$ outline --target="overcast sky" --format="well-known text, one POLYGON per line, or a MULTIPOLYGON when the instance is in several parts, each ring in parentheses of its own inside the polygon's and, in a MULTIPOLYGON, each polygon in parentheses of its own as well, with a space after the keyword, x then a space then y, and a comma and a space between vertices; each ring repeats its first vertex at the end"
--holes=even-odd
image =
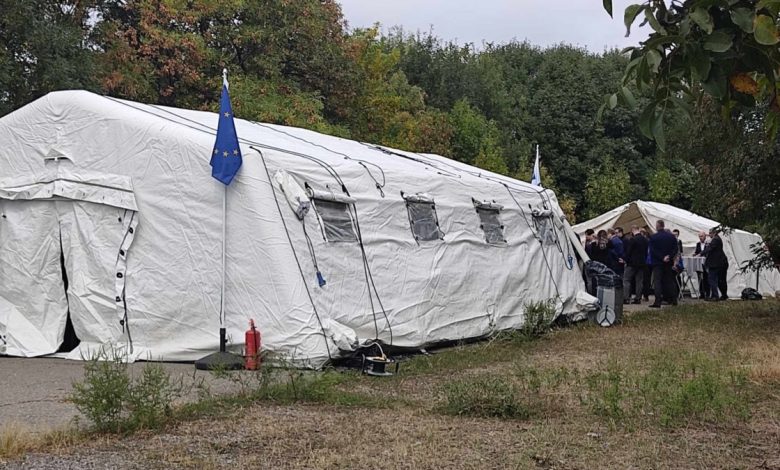
POLYGON ((513 39, 522 40, 541 46, 549 46, 563 42, 586 47, 593 52, 601 52, 606 48, 633 45, 646 37, 646 33, 634 33, 628 38, 624 38, 623 13, 624 7, 636 0, 613 0, 616 19, 611 19, 603 9, 601 0, 338 0, 342 6, 343 12, 351 28, 368 27, 379 21, 384 32, 394 26, 402 26, 406 32, 428 31, 432 28, 435 35, 446 40, 454 40, 460 43, 473 43, 479 47, 484 42, 503 43, 513 39))

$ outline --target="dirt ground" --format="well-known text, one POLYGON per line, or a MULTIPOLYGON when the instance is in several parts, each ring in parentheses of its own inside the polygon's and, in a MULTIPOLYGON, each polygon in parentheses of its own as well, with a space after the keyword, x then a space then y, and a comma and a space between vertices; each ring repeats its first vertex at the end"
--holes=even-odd
MULTIPOLYGON (((17 358, 0 356, 0 419, 0 423, 16 423, 34 431, 65 427, 78 415, 75 407, 66 400, 72 390, 72 383, 83 376, 83 367, 82 362, 62 359, 36 358, 17 358)), ((189 380, 194 375, 195 380, 208 380, 213 392, 222 394, 236 389, 235 383, 214 378, 211 374, 195 370, 193 364, 181 363, 166 363, 164 368, 175 377, 183 377, 189 380)), ((626 312, 634 312, 644 310, 647 305, 626 305, 626 312)), ((142 363, 131 365, 134 369, 142 368, 142 363)))
MULTIPOLYGON (((730 303, 712 305, 689 303, 684 307, 651 312, 631 306, 625 325, 607 329, 584 325, 561 329, 536 342, 487 342, 443 350, 429 357, 418 357, 402 367, 400 376, 389 379, 348 376, 335 387, 338 394, 361 394, 380 400, 333 403, 326 393, 297 403, 253 402, 219 414, 175 422, 160 431, 137 433, 131 436, 103 436, 54 449, 33 452, 0 466, 7 469, 200 468, 338 469, 391 468, 408 469, 575 469, 612 468, 616 469, 727 468, 780 470, 780 325, 780 303, 769 301, 760 304, 730 303), (658 354, 675 355, 698 354, 713 360, 725 360, 748 376, 750 414, 743 418, 689 419, 671 426, 660 425, 652 413, 621 422, 595 415, 583 402, 585 380, 570 381, 571 373, 581 376, 615 363, 625 370, 640 366, 658 354), (448 415, 439 409, 445 384, 474 375, 504 376, 516 380, 532 380, 532 373, 547 381, 533 403, 539 406, 526 418, 505 419, 448 415), (554 379, 563 385, 549 385, 554 379)), ((70 371, 56 370, 64 361, 21 362, 29 367, 50 364, 53 379, 27 383, 64 389, 26 395, 51 410, 61 406, 66 417, 69 405, 55 402, 67 394, 68 374, 79 376, 80 364, 70 371)), ((172 365, 176 372, 192 365, 172 365)), ((0 369, 12 363, 0 358, 0 369)))

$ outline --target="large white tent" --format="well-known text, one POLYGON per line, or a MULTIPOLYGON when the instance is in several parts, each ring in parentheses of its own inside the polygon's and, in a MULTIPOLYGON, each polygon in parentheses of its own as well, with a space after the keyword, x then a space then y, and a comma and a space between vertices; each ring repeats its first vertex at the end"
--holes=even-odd
MULTIPOLYGON (((684 254, 692 255, 698 241, 698 233, 702 231, 708 232, 712 228, 720 226, 718 222, 667 204, 638 200, 618 207, 590 220, 577 224, 573 228, 579 237, 583 238, 587 229, 599 230, 620 227, 627 231, 632 225, 647 226, 654 231, 656 220, 664 220, 667 229, 679 229, 684 254)), ((742 230, 735 229, 721 235, 724 242, 724 250, 729 261, 728 278, 728 297, 739 298, 743 289, 748 287, 757 288, 764 296, 774 296, 780 288, 780 274, 775 270, 765 270, 758 273, 754 272, 741 273, 740 269, 745 262, 753 259, 752 247, 763 242, 760 235, 742 230)))
MULTIPOLYGON (((240 352, 249 317, 255 319, 263 336, 263 348, 314 368, 371 340, 398 347, 419 348, 437 342, 476 337, 522 326, 527 303, 556 298, 558 314, 577 315, 577 297, 585 288, 574 256, 573 235, 552 192, 452 161, 441 156, 403 152, 293 128, 235 120, 245 163, 227 191, 225 323, 232 350, 240 352)), ((68 317, 81 344, 64 356, 77 359, 105 345, 120 348, 132 359, 193 360, 219 348, 223 185, 211 177, 209 163, 218 119, 217 114, 133 103, 77 90, 50 94, 0 119, 0 353, 19 357, 55 354, 63 341, 68 317)))

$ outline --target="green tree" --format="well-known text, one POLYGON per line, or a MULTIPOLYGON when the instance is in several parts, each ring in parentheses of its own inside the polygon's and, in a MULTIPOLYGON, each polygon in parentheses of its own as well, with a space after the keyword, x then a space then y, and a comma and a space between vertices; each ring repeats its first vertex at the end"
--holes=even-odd
MULTIPOLYGON (((649 38, 636 47, 628 48, 630 58, 619 91, 608 98, 606 104, 613 109, 620 101, 630 106, 634 104, 627 90, 628 83, 635 83, 638 89, 649 94, 652 98, 643 110, 639 122, 642 132, 663 147, 665 142, 664 123, 674 111, 691 115, 691 104, 697 102, 703 94, 709 95, 726 115, 734 108, 760 109, 771 134, 775 135, 780 125, 780 102, 778 98, 777 70, 780 66, 780 31, 777 26, 780 19, 780 0, 691 0, 670 2, 647 0, 625 8, 624 19, 628 34, 632 25, 640 18, 653 28, 649 38)), ((603 0, 604 8, 612 15, 612 0, 603 0)))
POLYGON ((474 162, 474 165, 480 168, 504 175, 508 175, 509 171, 498 146, 495 140, 489 138, 483 141, 476 158, 474 162))
POLYGON ((616 163, 610 158, 607 158, 598 169, 591 170, 588 174, 585 191, 585 198, 587 203, 586 218, 591 218, 627 202, 631 193, 630 182, 630 178, 625 168, 621 165, 616 163))
POLYGON ((205 40, 195 26, 206 18, 202 9, 198 7, 190 8, 170 2, 163 2, 156 0, 107 1, 101 8, 102 21, 97 25, 95 37, 103 53, 98 55, 99 76, 103 90, 110 94, 140 101, 198 108, 204 106, 204 95, 208 90, 208 77, 204 72, 207 66, 208 55, 205 40))
POLYGON ((664 203, 669 203, 678 196, 679 190, 679 183, 669 169, 664 167, 659 167, 651 175, 649 181, 649 197, 652 201, 664 203))
MULTIPOLYGON (((780 67, 780 0, 688 0, 681 2, 647 1, 629 6, 623 14, 628 30, 640 15, 654 29, 648 39, 629 49, 630 59, 622 81, 623 86, 632 83, 652 98, 641 110, 639 128, 664 148, 667 130, 671 132, 670 152, 682 156, 695 165, 699 178, 693 195, 694 205, 701 212, 727 224, 759 231, 774 244, 774 255, 780 254, 780 214, 776 202, 780 190, 778 186, 776 133, 780 127, 780 102, 778 98, 778 71, 780 67), (674 126, 679 117, 689 120, 685 124, 674 126)), ((621 89, 607 99, 606 108, 613 108, 620 102, 632 105, 621 89)), ((604 7, 612 14, 612 0, 604 0, 604 7)))
POLYGON ((15 0, 0 0, 0 116, 5 114, 51 91, 61 89, 95 89, 96 85, 93 80, 93 54, 86 46, 90 25, 90 13, 97 2, 68 0, 64 1, 42 0, 19 1, 15 0))
POLYGON ((696 166, 695 191, 691 191, 692 206, 695 211, 729 226, 742 228, 760 233, 768 242, 775 259, 780 259, 780 207, 777 203, 780 198, 780 168, 776 163, 780 157, 780 143, 768 141, 761 125, 764 115, 762 110, 744 111, 732 120, 723 120, 717 111, 718 104, 705 102, 702 109, 695 112, 689 125, 682 129, 674 129, 669 138, 669 152, 684 155, 696 166))
POLYGON ((340 6, 331 0, 269 1, 256 2, 244 0, 217 1, 209 0, 176 1, 146 0, 112 0, 102 4, 94 38, 103 52, 98 55, 102 88, 109 93, 127 98, 191 108, 215 108, 218 100, 223 66, 230 69, 232 81, 242 84, 235 90, 236 112, 243 117, 321 129, 325 118, 339 125, 353 104, 356 84, 356 66, 350 57, 340 6))
POLYGON ((409 83, 403 71, 398 68, 400 53, 396 50, 387 50, 378 39, 378 29, 373 29, 355 31, 350 39, 350 55, 357 66, 360 85, 353 106, 350 110, 347 122, 355 138, 413 151, 440 151, 449 149, 452 132, 444 114, 426 109, 425 94, 422 89, 409 83))
POLYGON ((453 129, 453 134, 451 144, 451 158, 467 163, 474 163, 478 155, 483 154, 483 161, 489 155, 492 160, 501 159, 504 168, 506 167, 498 143, 499 130, 494 122, 487 119, 464 98, 455 103, 449 114, 449 122, 453 129))

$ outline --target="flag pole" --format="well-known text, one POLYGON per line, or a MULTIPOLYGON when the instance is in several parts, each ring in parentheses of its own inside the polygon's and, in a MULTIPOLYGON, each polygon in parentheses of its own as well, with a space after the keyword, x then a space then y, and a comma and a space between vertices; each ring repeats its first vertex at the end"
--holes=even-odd
POLYGON ((225 296, 226 274, 226 213, 227 185, 224 185, 222 201, 222 248, 221 267, 222 271, 221 290, 220 321, 220 341, 219 352, 226 352, 226 339, 225 316, 225 296))
MULTIPOLYGON (((219 315, 219 351, 208 355, 195 361, 195 369, 206 370, 233 370, 242 369, 245 363, 241 356, 233 354, 227 352, 226 323, 226 313, 225 309, 226 301, 226 242, 227 188, 241 164, 240 149, 233 122, 232 110, 230 105, 228 92, 227 69, 223 69, 223 93, 220 103, 220 122, 217 132, 217 142, 213 151, 211 163, 213 171, 211 175, 220 180, 223 186, 222 199, 221 279, 219 315), (233 150, 233 155, 237 155, 239 166, 232 169, 233 174, 226 181, 214 174, 215 165, 223 165, 229 155, 230 148, 216 148, 226 143, 220 144, 221 137, 227 137, 233 150), (228 123, 228 128, 223 128, 223 120, 228 123), (229 134, 232 130, 232 136, 223 134, 223 130, 229 134), (219 160, 214 160, 216 155, 219 160), (218 157, 222 153, 224 157, 218 157)), ((219 174, 224 177, 224 166, 220 166, 219 174)))
MULTIPOLYGON (((228 185, 223 185, 222 210, 222 245, 221 268, 222 272, 221 287, 220 323, 220 352, 226 352, 226 339, 225 316, 225 296, 226 274, 226 221, 227 189, 228 185)), ((227 69, 223 67, 223 86, 229 87, 227 77, 227 69)))

